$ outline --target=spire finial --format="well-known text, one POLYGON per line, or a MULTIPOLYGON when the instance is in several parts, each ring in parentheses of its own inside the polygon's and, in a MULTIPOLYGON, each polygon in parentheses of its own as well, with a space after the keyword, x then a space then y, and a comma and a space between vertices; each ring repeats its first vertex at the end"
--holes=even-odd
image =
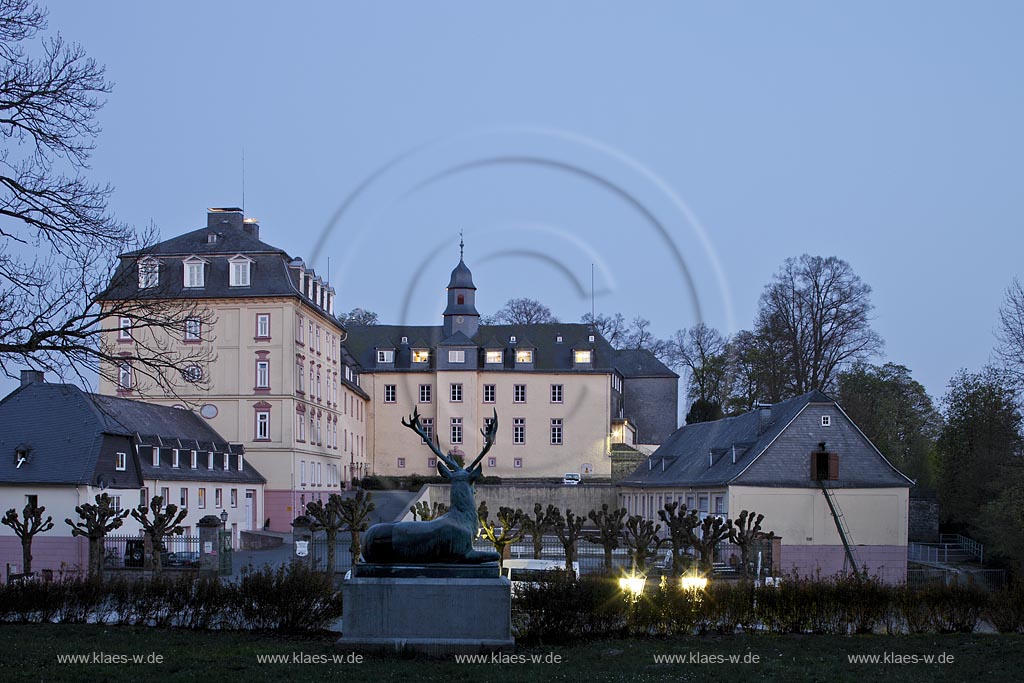
POLYGON ((464 231, 460 230, 460 261, 463 260, 464 256, 464 243, 463 232, 464 231))

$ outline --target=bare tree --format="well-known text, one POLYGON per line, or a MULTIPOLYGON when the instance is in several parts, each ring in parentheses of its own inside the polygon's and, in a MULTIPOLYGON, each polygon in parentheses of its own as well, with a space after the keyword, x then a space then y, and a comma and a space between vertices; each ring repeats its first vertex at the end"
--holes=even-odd
MULTIPOLYGON (((119 329, 121 317, 130 318, 135 328, 155 327, 171 330, 183 329, 187 317, 209 318, 200 307, 153 298, 131 302, 104 302, 110 276, 117 254, 136 251, 153 241, 152 231, 141 235, 112 217, 107 206, 112 187, 89 182, 85 174, 99 128, 96 117, 110 88, 103 69, 78 45, 65 43, 61 37, 41 38, 39 34, 46 29, 46 12, 28 0, 0 0, 0 172, 0 315, 0 371, 12 378, 25 366, 79 378, 96 371, 115 381, 132 373, 150 377, 163 389, 181 383, 181 373, 209 358, 194 347, 183 355, 171 341, 150 342, 149 348, 135 348, 127 359, 107 341, 119 329)), ((134 263, 114 278, 130 278, 134 273, 134 263)))
POLYGON ((82 521, 74 522, 68 518, 64 521, 71 527, 72 536, 82 536, 88 540, 89 548, 89 576, 102 579, 104 564, 104 539, 109 532, 121 527, 125 518, 129 515, 129 510, 117 510, 113 506, 111 497, 106 493, 102 493, 95 496, 95 503, 86 503, 74 508, 82 521))
POLYGON ((1003 303, 999 311, 999 324, 996 334, 999 343, 996 350, 997 355, 1005 367, 1014 377, 1018 383, 1024 383, 1024 290, 1019 279, 1015 278, 1006 291, 1003 303))
POLYGON ((325 572, 332 581, 335 575, 335 558, 338 532, 345 528, 345 522, 342 518, 343 501, 339 494, 332 493, 328 497, 326 504, 320 500, 308 502, 306 506, 306 515, 311 521, 310 530, 314 532, 324 531, 326 543, 326 563, 325 572))
POLYGON ((612 315, 595 314, 588 313, 581 317, 581 322, 591 324, 596 332, 608 342, 613 348, 621 348, 629 332, 628 326, 623 315, 619 313, 612 315))
POLYGON ((345 325, 376 325, 380 322, 378 314, 372 311, 357 307, 353 309, 341 317, 341 322, 345 325))
POLYGON ((537 300, 526 298, 514 298, 507 301, 505 305, 494 314, 489 316, 484 316, 481 322, 487 325, 515 324, 520 325, 542 323, 556 323, 560 321, 554 316, 549 308, 537 300))
POLYGON ((187 515, 188 511, 184 508, 180 509, 174 504, 165 505, 162 496, 155 496, 151 499, 149 507, 141 505, 131 511, 131 515, 140 525, 151 546, 150 561, 150 569, 158 574, 162 571, 161 554, 164 548, 163 540, 165 536, 183 535, 185 530, 181 523, 187 515), (152 520, 148 515, 152 511, 152 520))
POLYGON ((588 513, 588 517, 597 528, 596 532, 588 532, 582 537, 587 541, 602 547, 604 551, 604 562, 606 571, 611 572, 613 565, 613 553, 620 545, 625 519, 627 515, 626 508, 611 509, 608 504, 604 502, 600 510, 592 510, 588 513))
POLYGON ((368 529, 370 516, 376 506, 372 500, 373 494, 363 490, 359 490, 354 497, 346 498, 342 501, 340 512, 341 518, 350 534, 350 553, 353 565, 358 562, 361 552, 361 543, 360 534, 368 529))
POLYGON ((645 572, 652 558, 656 555, 659 547, 666 541, 657 535, 661 526, 650 520, 645 520, 641 515, 633 515, 626 520, 623 531, 623 539, 630 555, 633 572, 645 572))
POLYGON ((585 517, 575 515, 571 510, 567 508, 564 517, 557 507, 549 506, 550 518, 552 529, 563 547, 565 556, 565 571, 573 572, 578 550, 578 542, 582 535, 582 530, 586 521, 585 517))
POLYGON ((702 322, 690 328, 677 331, 668 343, 667 357, 670 365, 678 369, 686 370, 688 374, 687 392, 689 400, 712 403, 722 406, 727 400, 732 387, 732 366, 730 354, 729 340, 718 331, 702 322))
POLYGON ((24 508, 20 520, 14 508, 8 509, 0 522, 5 525, 11 527, 15 534, 21 541, 23 557, 23 574, 32 574, 31 565, 32 559, 31 548, 34 537, 53 528, 52 516, 47 516, 45 521, 42 516, 45 511, 45 506, 37 506, 31 499, 24 508))
POLYGON ((873 307, 870 301, 871 288, 856 275, 848 263, 836 257, 805 256, 789 258, 762 293, 755 334, 779 343, 784 350, 791 394, 801 394, 814 389, 827 390, 838 369, 851 362, 868 358, 880 352, 883 345, 881 338, 870 327, 870 313, 873 307))

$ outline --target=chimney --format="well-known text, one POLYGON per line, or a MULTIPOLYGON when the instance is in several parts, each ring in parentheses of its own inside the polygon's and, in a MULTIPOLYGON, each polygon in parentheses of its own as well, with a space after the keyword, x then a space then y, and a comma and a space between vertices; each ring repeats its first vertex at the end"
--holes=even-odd
POLYGON ((250 235, 259 240, 259 223, 257 218, 244 218, 242 228, 245 233, 250 235))
POLYGON ((208 209, 208 218, 207 227, 214 230, 233 229, 243 230, 244 220, 242 208, 235 207, 216 207, 208 209))
POLYGON ((45 383, 44 372, 35 370, 22 370, 20 373, 20 386, 26 386, 35 383, 45 383))
POLYGON ((759 402, 755 403, 755 407, 758 411, 758 435, 763 434, 769 427, 772 421, 772 404, 759 402))

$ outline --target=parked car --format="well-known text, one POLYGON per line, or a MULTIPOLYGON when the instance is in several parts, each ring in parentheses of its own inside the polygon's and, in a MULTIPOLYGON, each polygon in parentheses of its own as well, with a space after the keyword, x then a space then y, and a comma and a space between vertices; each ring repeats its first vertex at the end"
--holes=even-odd
POLYGON ((563 479, 563 485, 579 485, 581 481, 581 477, 580 473, 565 473, 563 479))
MULTIPOLYGON (((147 566, 148 560, 146 556, 145 544, 143 539, 130 539, 125 543, 124 566, 141 568, 147 566)), ((160 555, 161 566, 168 566, 169 553, 165 550, 161 550, 160 555)))
MULTIPOLYGON (((516 595, 526 585, 538 585, 538 581, 544 578, 547 572, 565 571, 565 562, 560 560, 512 559, 507 559, 502 562, 502 574, 512 582, 512 594, 516 595)), ((578 562, 573 562, 573 571, 576 577, 580 575, 578 562)))
POLYGON ((167 558, 166 566, 177 567, 189 567, 198 568, 200 565, 200 553, 196 551, 180 551, 170 553, 167 558))

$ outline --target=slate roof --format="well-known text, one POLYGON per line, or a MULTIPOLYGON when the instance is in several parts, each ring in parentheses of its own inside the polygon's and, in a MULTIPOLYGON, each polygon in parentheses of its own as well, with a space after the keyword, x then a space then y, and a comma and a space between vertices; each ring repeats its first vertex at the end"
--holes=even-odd
MULTIPOLYGON (((827 404, 841 410, 832 398, 817 390, 772 405, 770 420, 762 427, 760 410, 753 410, 735 417, 683 426, 674 433, 621 484, 626 486, 655 487, 675 486, 690 487, 724 486, 729 484, 758 485, 793 485, 791 481, 771 481, 770 477, 759 481, 744 482, 743 475, 761 457, 770 458, 772 445, 804 410, 811 404, 827 404), (733 448, 737 456, 733 463, 733 448)), ((878 467, 864 476, 873 486, 908 486, 910 481, 889 463, 854 425, 854 429, 861 438, 859 449, 870 452, 878 467)), ((800 473, 807 471, 802 459, 800 473)), ((857 483, 848 479, 843 485, 852 485, 857 483)), ((806 443, 807 448, 813 448, 814 443, 806 443)), ((809 451, 799 453, 804 459, 809 451)))
POLYGON ((461 258, 459 264, 453 269, 447 289, 452 289, 456 288, 461 289, 471 289, 475 290, 476 288, 473 282, 471 271, 461 258))
MULTIPOLYGON (((594 342, 588 341, 593 327, 584 323, 539 323, 524 325, 481 325, 475 335, 467 341, 460 338, 455 342, 459 345, 473 345, 481 349, 501 349, 534 348, 533 371, 609 372, 616 369, 625 377, 662 377, 675 378, 679 376, 645 350, 616 350, 597 333, 594 342), (590 368, 574 368, 572 350, 592 347, 595 354, 590 368), (509 341, 512 336, 517 337, 515 344, 509 341), (556 342, 560 334, 563 342, 556 342)), ((420 339, 432 349, 451 345, 443 338, 443 326, 368 325, 370 326, 349 326, 346 346, 365 372, 392 372, 412 369, 407 354, 401 352, 401 338, 420 339), (375 352, 377 348, 397 348, 394 369, 377 369, 375 352)), ((505 369, 512 370, 511 354, 507 354, 505 369)))
MULTIPOLYGON (((241 444, 229 444, 201 417, 190 411, 88 393, 72 385, 35 382, 17 389, 0 402, 0 483, 95 485, 95 475, 104 442, 111 437, 127 439, 134 445, 151 445, 200 449, 235 454, 245 452, 241 444), (34 450, 32 459, 20 468, 16 468, 13 456, 15 445, 28 442, 34 450)), ((171 470, 170 465, 156 469, 144 457, 140 463, 143 477, 147 478, 264 483, 265 479, 245 459, 242 473, 235 463, 225 472, 222 459, 214 470, 171 470)))
POLYGON ((101 300, 158 299, 170 298, 192 300, 226 298, 297 297, 316 309, 340 328, 343 324, 313 301, 302 295, 298 268, 289 268, 292 259, 285 251, 261 241, 243 230, 226 224, 215 228, 202 228, 164 241, 144 250, 122 254, 119 263, 101 300), (241 253, 252 260, 250 268, 250 285, 246 287, 231 287, 229 276, 229 259, 241 253), (184 259, 192 255, 197 256, 207 261, 203 288, 184 287, 184 259), (159 261, 157 287, 142 289, 138 285, 138 266, 140 259, 151 256, 159 261), (216 243, 208 243, 207 236, 215 232, 219 236, 216 243))

